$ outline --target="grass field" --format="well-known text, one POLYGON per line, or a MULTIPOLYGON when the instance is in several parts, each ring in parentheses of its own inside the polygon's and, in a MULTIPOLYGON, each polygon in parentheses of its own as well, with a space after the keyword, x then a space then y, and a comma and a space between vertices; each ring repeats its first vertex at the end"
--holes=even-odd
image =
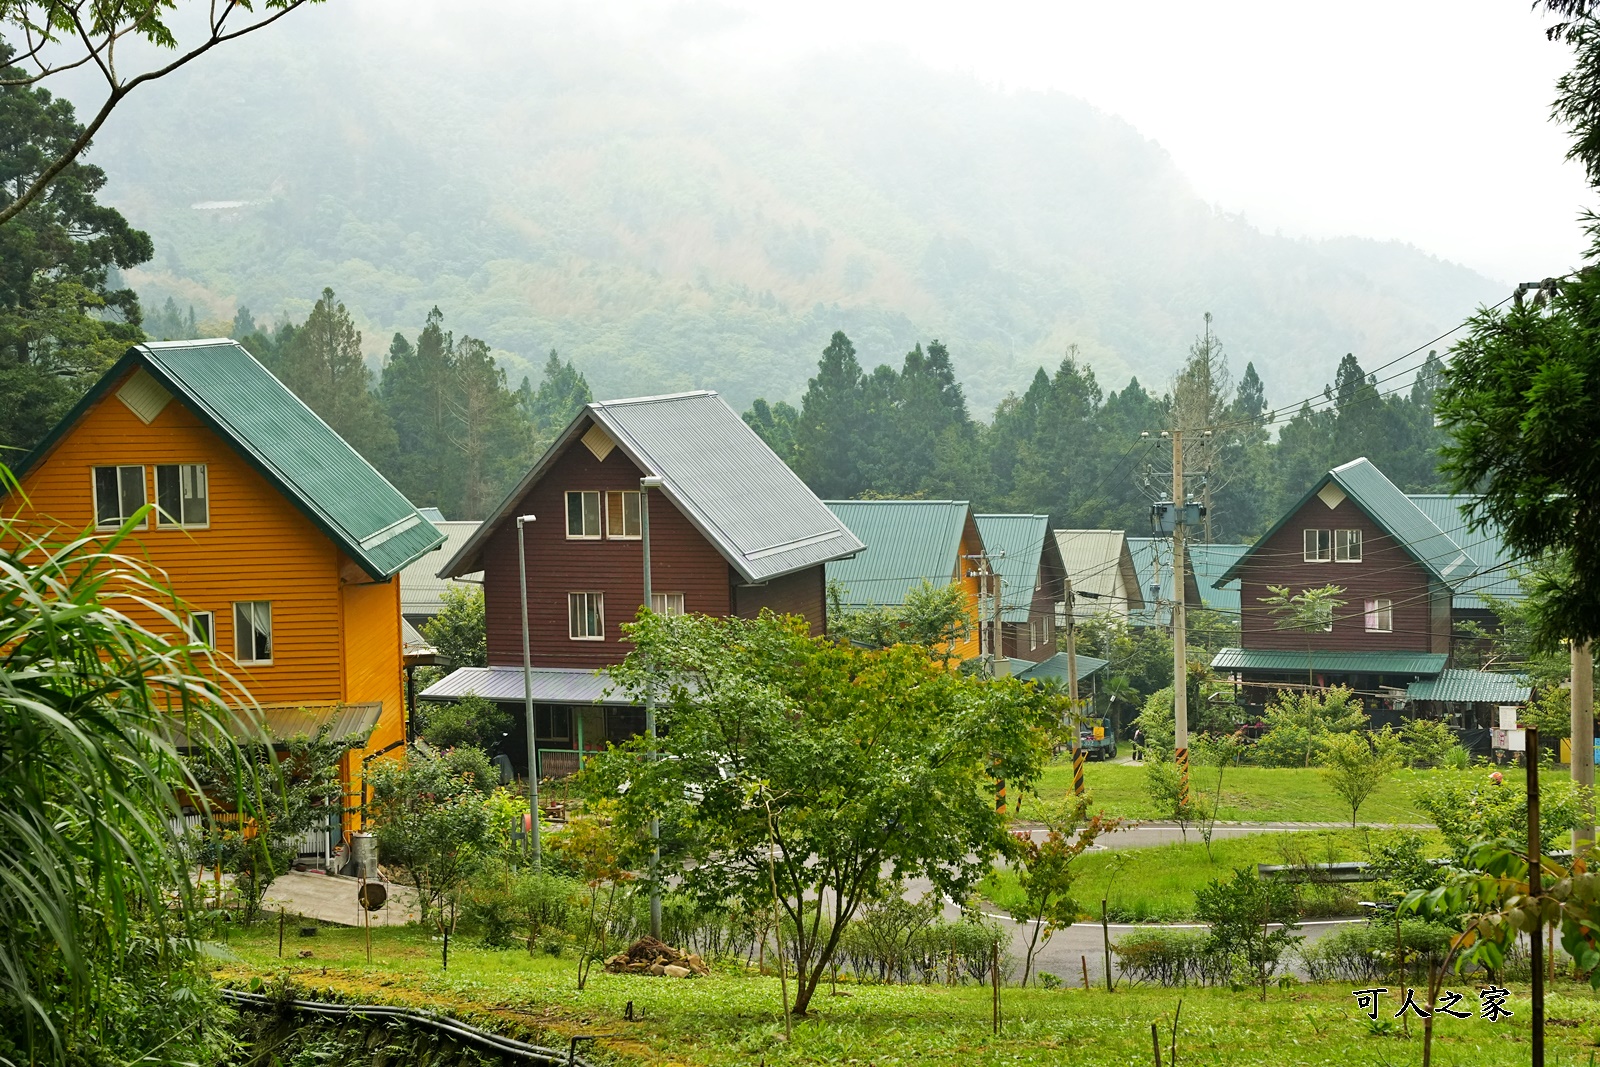
MULTIPOLYGON (((1334 794, 1323 774, 1316 769, 1243 767, 1229 767, 1224 774, 1219 820, 1249 822, 1320 822, 1349 824, 1350 808, 1334 794)), ((1085 784, 1094 794, 1097 805, 1109 813, 1134 818, 1156 818, 1147 796, 1143 766, 1110 762, 1086 764, 1085 784)), ((1467 771, 1400 771, 1360 808, 1360 823, 1428 823, 1426 815, 1416 808, 1412 798, 1416 784, 1431 777, 1449 775, 1480 777, 1488 773, 1484 768, 1467 771)), ((1060 798, 1072 789, 1071 761, 1065 758, 1048 768, 1039 788, 1041 798, 1060 798)), ((1196 770, 1194 781, 1196 788, 1215 783, 1214 771, 1196 770)), ((1556 769, 1541 772, 1549 778, 1565 777, 1566 772, 1556 769)), ((1027 818, 1026 799, 1020 817, 1027 818)))
MULTIPOLYGON (((1348 987, 1328 985, 1272 988, 1264 1004, 1255 993, 1212 989, 1004 990, 1004 1032, 990 1034, 990 991, 982 987, 846 986, 835 998, 822 989, 815 1003, 816 1017, 796 1022, 793 1043, 784 1042, 777 979, 723 971, 695 982, 594 973, 586 992, 576 992, 573 961, 453 944, 450 972, 441 974, 437 944, 416 928, 373 929, 373 965, 366 964, 360 931, 325 929, 314 939, 290 939, 289 953, 309 947, 311 959, 277 959, 275 930, 261 929, 232 939, 236 959, 217 974, 236 983, 288 974, 301 994, 407 1005, 456 1015, 509 1035, 564 1048, 569 1034, 604 1034, 591 1059, 616 1064, 749 1065, 902 1064, 1119 1067, 1152 1063, 1150 1023, 1162 1025, 1163 1064, 1172 1016, 1182 998, 1178 1046, 1180 1064, 1248 1067, 1318 1065, 1397 1065, 1421 1063, 1420 1025, 1413 1019, 1409 1039, 1391 1018, 1400 998, 1389 994, 1375 1027, 1359 1009, 1348 987), (625 1021, 625 1005, 632 1001, 638 1020, 625 1021)), ((1529 1062, 1526 990, 1514 987, 1509 1021, 1441 1019, 1432 1062, 1443 1067, 1508 1067, 1529 1062)), ((1600 1037, 1600 1001, 1585 988, 1561 981, 1548 996, 1547 1063, 1571 1067, 1588 1064, 1600 1037)))
MULTIPOLYGON (((1264 863, 1321 863, 1368 859, 1370 838, 1385 831, 1309 830, 1261 833, 1213 841, 1211 858, 1193 832, 1190 842, 1117 850, 1115 834, 1101 839, 1109 850, 1087 852, 1073 863, 1078 875, 1073 894, 1097 921, 1099 901, 1105 895, 1110 919, 1119 922, 1179 922, 1193 919, 1194 892, 1214 879, 1226 880, 1234 869, 1264 863)), ((1303 896, 1310 914, 1349 914, 1351 899, 1360 895, 1358 885, 1309 888, 1303 896)), ((980 885, 980 892, 1002 910, 1020 901, 1015 874, 1002 868, 980 885)), ((1429 838, 1443 850, 1437 835, 1430 831, 1429 838)))

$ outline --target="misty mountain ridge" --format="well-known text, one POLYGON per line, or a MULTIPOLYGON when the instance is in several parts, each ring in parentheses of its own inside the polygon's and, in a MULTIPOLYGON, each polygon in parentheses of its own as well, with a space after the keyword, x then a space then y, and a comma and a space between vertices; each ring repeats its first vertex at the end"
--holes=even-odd
POLYGON ((435 304, 449 329, 488 340, 516 382, 555 347, 585 373, 599 397, 714 387, 741 408, 754 396, 797 399, 833 329, 846 331, 869 367, 935 337, 945 341, 978 413, 1075 346, 1108 390, 1135 376, 1162 392, 1209 310, 1237 371, 1253 360, 1276 405, 1320 390, 1346 351, 1373 367, 1452 327, 1504 285, 1395 242, 1274 237, 1202 203, 1162 149, 1124 122, 1062 93, 1002 92, 877 51, 814 60, 723 92, 671 73, 659 58, 581 30, 472 47, 374 24, 370 9, 317 8, 128 98, 91 155, 112 176, 107 198, 156 239, 157 259, 129 276, 149 304, 171 296, 215 320, 248 305, 259 321, 303 316, 323 285, 332 285, 360 322, 374 361, 397 329, 413 337, 435 304))

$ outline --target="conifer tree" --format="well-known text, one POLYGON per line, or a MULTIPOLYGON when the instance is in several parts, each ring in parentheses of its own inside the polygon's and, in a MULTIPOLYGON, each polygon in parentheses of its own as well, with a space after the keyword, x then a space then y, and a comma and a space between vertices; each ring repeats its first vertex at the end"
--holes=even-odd
POLYGON ((860 451, 865 429, 862 371, 849 338, 841 331, 834 333, 821 358, 817 375, 809 380, 795 432, 794 469, 816 494, 825 498, 845 498, 858 493, 863 484, 860 451))
POLYGON ((348 312, 331 288, 325 288, 304 325, 297 330, 284 356, 281 380, 354 448, 381 471, 393 471, 396 455, 396 433, 385 410, 372 390, 373 376, 362 357, 361 336, 348 312))

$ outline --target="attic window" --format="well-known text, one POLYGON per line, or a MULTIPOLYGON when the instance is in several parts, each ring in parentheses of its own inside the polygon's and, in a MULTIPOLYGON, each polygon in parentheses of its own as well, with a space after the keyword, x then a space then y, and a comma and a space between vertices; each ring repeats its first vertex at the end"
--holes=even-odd
POLYGON ((1330 481, 1318 491, 1317 496, 1329 509, 1335 509, 1346 499, 1346 495, 1338 485, 1330 481))
POLYGON ((171 394, 143 369, 138 369, 117 392, 118 399, 146 424, 151 424, 171 399, 171 394))
POLYGON ((615 443, 598 424, 594 424, 581 438, 582 442, 598 460, 603 462, 615 447, 615 443))

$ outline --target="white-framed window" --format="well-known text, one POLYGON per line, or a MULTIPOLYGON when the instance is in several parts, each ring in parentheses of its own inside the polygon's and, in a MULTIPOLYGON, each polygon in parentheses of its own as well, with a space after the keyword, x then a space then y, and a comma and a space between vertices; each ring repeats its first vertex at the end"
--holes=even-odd
POLYGON ((1358 529, 1339 529, 1334 531, 1334 561, 1339 562, 1362 562, 1362 531, 1358 529))
POLYGON ((567 516, 567 538, 572 539, 601 539, 601 493, 597 491, 569 491, 565 493, 567 516))
POLYGON ((194 643, 211 648, 215 648, 215 626, 214 613, 210 611, 196 611, 189 614, 187 627, 190 640, 194 643))
POLYGON ((1309 562, 1324 562, 1332 560, 1332 531, 1324 529, 1304 529, 1303 534, 1303 543, 1304 547, 1303 560, 1309 562))
POLYGON ((641 535, 641 495, 639 491, 607 491, 606 496, 606 536, 612 539, 638 539, 641 535))
POLYGON ((651 610, 658 614, 670 616, 680 616, 685 614, 685 601, 683 592, 675 593, 652 593, 651 600, 651 610))
POLYGON ((266 601, 235 602, 234 609, 235 643, 235 659, 241 663, 270 663, 273 657, 272 636, 271 602, 266 601))
POLYGON ((571 592, 569 596, 569 637, 574 640, 604 640, 603 594, 598 592, 571 592))
POLYGON ((1043 644, 1043 635, 1044 625, 1042 619, 1030 618, 1028 624, 1029 648, 1036 648, 1043 644))
POLYGON ((1392 600, 1387 598, 1366 599, 1365 606, 1365 627, 1368 632, 1392 632, 1393 628, 1392 611, 1392 600))
POLYGON ((146 504, 146 491, 145 468, 141 465, 124 465, 120 466, 98 466, 93 469, 93 484, 97 527, 118 527, 146 504))
POLYGON ((203 464, 156 465, 156 485, 157 525, 164 527, 203 527, 209 524, 207 465, 203 464))

